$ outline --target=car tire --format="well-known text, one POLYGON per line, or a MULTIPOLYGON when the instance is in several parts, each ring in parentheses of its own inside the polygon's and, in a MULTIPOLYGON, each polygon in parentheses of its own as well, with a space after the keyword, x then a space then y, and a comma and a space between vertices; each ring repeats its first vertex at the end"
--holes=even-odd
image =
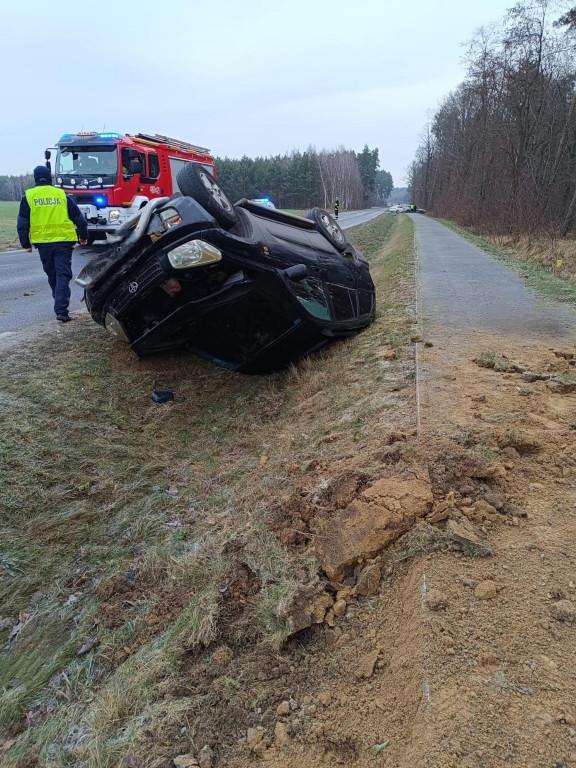
POLYGON ((236 213, 232 204, 227 196, 212 175, 205 169, 197 163, 189 162, 177 173, 177 183, 182 194, 191 197, 216 219, 217 223, 225 229, 231 228, 236 222, 236 213))
POLYGON ((317 230, 321 232, 328 241, 340 252, 344 251, 347 246, 347 241, 344 233, 337 222, 332 216, 322 209, 318 208, 314 208, 307 214, 307 218, 315 222, 317 230))

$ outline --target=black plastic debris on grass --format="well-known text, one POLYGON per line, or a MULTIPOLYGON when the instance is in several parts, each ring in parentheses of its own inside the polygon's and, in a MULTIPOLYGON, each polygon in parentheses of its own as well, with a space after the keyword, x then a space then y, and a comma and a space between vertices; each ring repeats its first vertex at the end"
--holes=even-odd
POLYGON ((153 389, 151 394, 151 398, 155 403, 160 404, 164 404, 171 401, 182 402, 186 399, 183 395, 175 395, 172 390, 164 389, 157 389, 157 382, 154 382, 153 389))

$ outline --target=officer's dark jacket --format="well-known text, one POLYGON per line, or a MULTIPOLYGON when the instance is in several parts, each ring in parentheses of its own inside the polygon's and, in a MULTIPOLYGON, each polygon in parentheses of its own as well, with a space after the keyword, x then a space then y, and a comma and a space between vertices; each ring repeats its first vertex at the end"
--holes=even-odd
MULTIPOLYGON (((17 221, 17 231, 22 248, 30 248, 31 244, 29 236, 30 224, 30 207, 25 193, 21 199, 17 221)), ((88 238, 88 228, 86 220, 73 199, 67 194, 67 211, 69 217, 77 229, 80 241, 88 238)), ((36 186, 44 186, 48 183, 41 180, 36 186)), ((71 244, 68 240, 67 244, 71 244)))

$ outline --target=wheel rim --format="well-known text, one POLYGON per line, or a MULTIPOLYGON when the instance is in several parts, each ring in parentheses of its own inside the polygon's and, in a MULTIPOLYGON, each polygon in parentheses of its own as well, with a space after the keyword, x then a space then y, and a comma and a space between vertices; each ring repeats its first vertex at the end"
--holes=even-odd
POLYGON ((322 221, 328 233, 336 240, 341 243, 345 240, 342 232, 338 224, 332 220, 329 216, 322 216, 322 221))
POLYGON ((201 173, 200 176, 203 184, 210 195, 221 208, 227 211, 232 211, 232 205, 223 191, 207 174, 201 173))

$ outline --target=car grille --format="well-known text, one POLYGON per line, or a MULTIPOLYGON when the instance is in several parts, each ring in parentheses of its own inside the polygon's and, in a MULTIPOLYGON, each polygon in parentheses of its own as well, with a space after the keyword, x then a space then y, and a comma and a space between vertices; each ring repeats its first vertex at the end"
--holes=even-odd
POLYGON ((163 271, 158 260, 154 259, 146 264, 146 266, 126 277, 122 285, 115 294, 109 306, 115 310, 116 315, 122 312, 134 299, 138 297, 159 278, 163 276, 163 271))

